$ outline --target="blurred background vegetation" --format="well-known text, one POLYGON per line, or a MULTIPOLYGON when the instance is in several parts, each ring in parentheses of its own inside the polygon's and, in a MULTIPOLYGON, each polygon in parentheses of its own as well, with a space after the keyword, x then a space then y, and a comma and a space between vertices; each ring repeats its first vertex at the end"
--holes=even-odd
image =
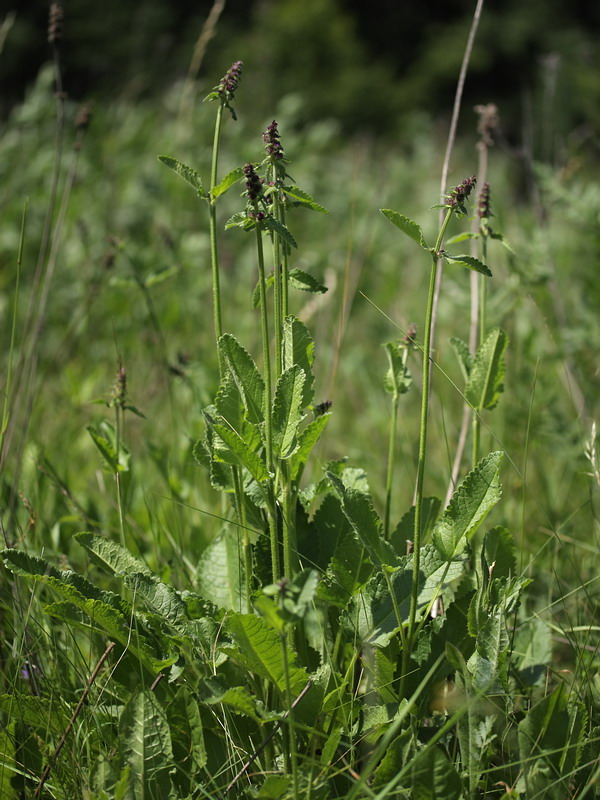
MULTIPOLYGON (((128 417, 125 436, 133 454, 127 484, 128 528, 137 548, 163 570, 171 569, 164 552, 184 552, 193 563, 221 523, 201 512, 221 514, 218 498, 191 457, 191 444, 202 432, 201 411, 216 389, 207 222, 203 205, 155 159, 158 153, 174 155, 208 177, 215 108, 200 102, 237 58, 246 65, 236 99, 238 122, 226 121, 220 172, 262 156, 261 130, 276 117, 295 180, 330 211, 329 216, 296 213, 289 223, 300 244, 296 264, 324 280, 331 290, 319 303, 296 293, 292 309, 308 322, 317 343, 318 400, 332 399, 334 414, 320 458, 346 457, 367 470, 377 502, 383 501, 389 400, 382 386, 387 363, 381 343, 400 335, 413 320, 421 327, 428 267, 377 210, 388 206, 418 219, 430 236, 435 224, 441 167, 458 72, 475 2, 434 3, 336 0, 227 0, 201 59, 194 56, 213 2, 67 0, 59 54, 66 98, 62 169, 55 209, 56 258, 30 386, 11 396, 11 428, 2 459, 2 522, 7 542, 74 558, 70 536, 83 529, 118 530, 113 486, 103 471, 86 427, 113 413, 95 401, 108 399, 119 362, 127 368, 131 400, 147 418, 128 417), (82 137, 75 129, 81 104, 92 104, 92 124, 82 137)), ((537 575, 538 592, 554 595, 554 567, 576 585, 597 572, 598 560, 579 555, 600 552, 596 481, 584 451, 598 413, 600 330, 600 189, 598 183, 600 112, 600 4, 574 0, 487 1, 469 69, 450 184, 476 172, 477 104, 496 103, 502 123, 489 157, 495 227, 509 237, 514 253, 497 246, 490 254, 490 325, 502 325, 510 335, 505 396, 487 423, 484 446, 508 451, 504 497, 497 520, 511 526, 523 547, 523 565, 546 554, 550 568, 537 575)), ((0 177, 0 304, 6 368, 13 315, 16 306, 16 376, 31 341, 34 281, 50 193, 56 141, 55 81, 46 37, 48 3, 4 1, 2 11, 0 177), (30 200, 20 290, 15 307, 15 266, 24 199, 30 200)), ((461 413, 460 372, 448 338, 468 335, 469 275, 447 270, 439 315, 432 427, 427 491, 445 496, 461 413)), ((252 247, 241 231, 221 235, 225 324, 255 354, 260 347, 250 297, 255 281, 252 247)), ((419 411, 418 391, 414 388, 403 401, 398 441, 399 465, 393 512, 397 518, 412 504, 419 411)), ((218 208, 222 222, 243 205, 235 189, 218 208)), ((594 614, 591 589, 577 614, 594 614)))

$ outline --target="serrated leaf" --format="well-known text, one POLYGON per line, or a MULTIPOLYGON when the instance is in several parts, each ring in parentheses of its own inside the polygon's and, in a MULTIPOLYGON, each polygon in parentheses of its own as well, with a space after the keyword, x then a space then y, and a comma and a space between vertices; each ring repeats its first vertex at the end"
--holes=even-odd
POLYGON ((244 571, 244 561, 242 551, 241 536, 234 526, 225 526, 209 544, 202 553, 196 571, 197 589, 202 596, 219 608, 235 611, 239 611, 246 606, 244 571))
POLYGON ((321 213, 329 213, 328 210, 319 204, 307 193, 305 191, 294 185, 282 186, 282 191, 296 204, 321 213))
POLYGON ((495 328, 488 333, 485 339, 476 352, 465 390, 465 395, 470 405, 476 410, 493 409, 497 404, 499 397, 503 390, 504 364, 503 355, 508 343, 508 339, 505 333, 500 328, 495 328))
POLYGON ((75 534, 74 539, 88 552, 92 561, 97 565, 113 574, 119 574, 123 575, 131 572, 143 574, 155 578, 154 573, 140 560, 134 557, 128 550, 117 543, 105 537, 89 532, 75 534))
POLYGON ((190 690, 185 686, 181 686, 166 708, 166 713, 171 737, 174 763, 177 767, 172 776, 173 781, 177 787, 180 797, 186 797, 195 787, 196 777, 199 771, 206 766, 207 757, 200 711, 196 699, 190 690))
POLYGON ((412 382, 412 377, 405 363, 405 359, 406 347, 399 341, 390 341, 383 345, 386 351, 388 357, 389 367, 384 380, 384 386, 387 391, 393 394, 403 394, 407 392, 412 382))
POLYGON ((373 564, 377 567, 385 565, 395 565, 398 559, 392 548, 382 535, 383 526, 369 496, 355 490, 347 488, 339 477, 330 472, 326 474, 341 501, 343 511, 355 532, 364 545, 373 564))
POLYGON ((318 441, 327 424, 332 413, 326 413, 317 417, 308 424, 298 436, 298 447, 291 457, 289 463, 290 476, 292 481, 297 481, 299 472, 308 459, 312 450, 318 441))
POLYGON ((171 169, 183 179, 194 187, 201 198, 206 197, 206 193, 203 187, 202 180, 198 172, 191 167, 170 156, 161 155, 157 157, 163 164, 171 169))
POLYGON ((455 800, 463 795, 461 781, 456 769, 442 749, 436 746, 429 746, 415 756, 411 771, 411 799, 416 800, 455 800))
POLYGON ((468 255, 460 255, 454 256, 444 253, 443 256, 446 261, 450 263, 465 267, 472 270, 489 277, 493 276, 490 270, 490 268, 478 259, 468 255))
POLYGON ((264 227, 279 236, 282 241, 292 247, 297 248, 297 243, 294 237, 287 227, 274 217, 270 215, 266 215, 263 221, 264 227))
POLYGON ((457 337, 452 337, 449 341, 454 350, 458 360, 465 382, 467 382, 473 365, 473 357, 467 344, 461 339, 457 337))
POLYGON ((225 334, 219 338, 218 346, 221 357, 225 362, 236 385, 242 397, 248 419, 251 423, 258 424, 264 421, 264 382, 251 356, 231 334, 225 334))
POLYGON ((219 455, 228 463, 245 467, 250 473, 255 480, 259 483, 268 479, 269 475, 266 465, 262 458, 255 452, 250 449, 244 439, 226 425, 218 424, 214 424, 212 427, 215 434, 226 446, 226 450, 220 450, 219 455))
POLYGON ((230 427, 240 435, 242 435, 243 425, 243 410, 241 394, 231 375, 227 374, 219 387, 214 401, 217 411, 230 427))
POLYGON ((382 214, 399 229, 424 249, 430 250, 424 238, 423 232, 420 226, 408 217, 396 211, 388 209, 380 209, 382 214))
POLYGON ((164 711, 153 692, 142 690, 134 693, 129 699, 123 709, 119 724, 119 746, 120 756, 125 765, 129 767, 129 775, 127 797, 133 800, 155 800, 168 797, 171 789, 171 782, 169 772, 173 767, 173 755, 170 732, 164 711))
MULTIPOLYGON (((415 508, 413 505, 403 516, 395 529, 390 536, 390 542, 396 553, 400 556, 406 555, 407 551, 407 542, 412 542, 414 535, 414 528, 415 508)), ((426 540, 438 517, 441 505, 441 501, 437 498, 433 497, 427 497, 422 500, 421 521, 421 538, 426 540)))
POLYGON ((501 487, 499 481, 499 467, 503 454, 499 451, 490 454, 481 460, 455 492, 448 507, 433 531, 433 543, 442 557, 451 561, 463 552, 468 540, 472 536, 487 514, 501 497, 501 487))
MULTIPOLYGON (((351 606, 344 619, 353 632, 363 641, 367 641, 377 647, 386 647, 399 629, 397 609, 404 624, 409 619, 412 586, 413 555, 402 558, 400 567, 390 573, 390 579, 396 602, 392 602, 387 581, 381 572, 376 572, 367 585, 353 600, 351 606)), ((439 596, 452 599, 451 584, 462 576, 466 570, 466 556, 449 563, 440 556, 432 545, 425 545, 421 552, 417 610, 419 614, 424 612, 435 598, 439 596)))
POLYGON ((326 293, 328 290, 326 286, 318 281, 318 280, 308 273, 298 268, 293 268, 288 272, 289 282, 294 288, 312 293, 321 294, 326 293))
POLYGON ((283 338, 284 360, 284 370, 297 365, 304 371, 305 379, 302 396, 302 410, 310 404, 314 395, 313 385, 314 379, 312 368, 315 356, 314 349, 314 342, 306 326, 294 316, 290 315, 284 321, 283 338))
POLYGON ((256 226, 256 222, 253 218, 249 217, 245 211, 241 212, 237 212, 228 219, 224 226, 225 230, 235 227, 239 227, 245 230, 250 230, 256 226))
POLYGON ((117 433, 113 425, 104 419, 97 427, 92 425, 87 426, 87 430, 104 460, 106 468, 112 473, 128 471, 129 467, 130 453, 128 449, 124 444, 122 440, 118 441, 117 433))
POLYGON ((286 681, 288 679, 293 696, 299 694, 308 681, 308 675, 304 669, 296 666, 296 656, 294 651, 286 644, 287 656, 288 678, 286 679, 286 670, 282 652, 282 641, 280 636, 266 624, 265 620, 255 615, 233 614, 225 620, 225 628, 233 638, 240 651, 235 655, 248 669, 271 682, 283 693, 286 689, 286 681))
POLYGON ((302 405, 305 380, 305 374, 302 368, 295 364, 284 371, 279 377, 275 392, 272 414, 272 430, 274 455, 287 460, 297 448, 297 435, 298 427, 304 416, 302 412, 302 405))
POLYGON ((235 168, 225 175, 222 179, 210 192, 212 199, 216 199, 228 191, 228 189, 243 177, 243 167, 241 166, 235 168))
POLYGON ((127 573, 124 578, 125 585, 132 589, 135 597, 142 600, 152 612, 159 616, 174 627, 184 624, 189 618, 186 604, 174 588, 164 583, 154 576, 141 573, 127 573))
POLYGON ((200 686, 201 698, 202 703, 210 706, 223 704, 234 713, 250 717, 255 721, 260 724, 281 718, 281 712, 266 711, 262 703, 244 686, 228 686, 219 675, 203 679, 200 686))

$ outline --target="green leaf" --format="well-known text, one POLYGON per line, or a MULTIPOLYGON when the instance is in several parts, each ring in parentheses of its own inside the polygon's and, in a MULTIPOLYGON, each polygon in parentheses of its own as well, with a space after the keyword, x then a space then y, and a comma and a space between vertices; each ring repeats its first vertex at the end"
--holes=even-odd
MULTIPOLYGON (((400 627, 396 610, 398 610, 402 623, 407 622, 409 617, 412 586, 413 555, 402 559, 401 566, 389 574, 395 599, 394 603, 389 592, 387 580, 381 572, 376 572, 368 584, 354 599, 345 617, 345 623, 356 636, 362 641, 368 642, 377 647, 386 647, 400 627)), ((466 568, 466 555, 459 560, 448 562, 441 558, 431 545, 424 545, 421 553, 417 611, 421 613, 427 610, 434 599, 441 596, 447 603, 453 599, 452 584, 464 575, 466 568)))
POLYGON ((450 245, 462 242, 463 241, 476 239, 480 238, 481 234, 477 232, 467 231, 456 235, 450 238, 445 241, 445 245, 450 245))
POLYGON ((465 383, 467 382, 473 365, 473 357, 467 344, 461 339, 453 336, 449 341, 454 350, 460 365, 465 383))
MULTIPOLYGON (((226 619, 225 628, 233 638, 239 650, 235 656, 246 668, 271 682, 283 693, 286 689, 286 672, 284 660, 282 656, 282 638, 266 624, 265 620, 252 614, 233 614, 226 619)), ((293 696, 299 694, 308 681, 308 675, 304 669, 296 666, 296 656, 294 651, 286 644, 289 683, 293 696)))
POLYGON ((173 275, 177 274, 179 270, 179 266, 173 266, 171 267, 165 267, 154 273, 149 274, 144 280, 143 284, 146 288, 150 288, 161 283, 173 275))
POLYGON ((305 375, 305 381, 303 391, 301 408, 306 408, 310 403, 314 394, 313 386, 314 382, 314 377, 312 370, 315 356, 314 351, 314 342, 306 326, 294 316, 290 315, 284 321, 283 337, 284 359, 284 369, 288 369, 294 365, 301 367, 305 375))
POLYGON ((383 345, 386 351, 388 357, 389 367, 384 380, 384 386, 387 391, 393 394, 403 394, 407 392, 412 382, 412 377, 405 363, 406 346, 402 344, 400 340, 387 342, 383 345))
POLYGON ((370 497, 353 489, 348 489, 337 476, 329 471, 327 477, 340 498, 344 513, 355 532, 364 545, 373 564, 377 567, 384 565, 395 565, 398 560, 393 550, 382 536, 382 523, 374 508, 370 497))
POLYGON ((443 256, 446 261, 450 263, 465 267, 469 269, 490 277, 492 276, 490 269, 478 259, 468 255, 462 255, 452 256, 445 252, 443 256))
POLYGON ((520 754, 525 772, 524 779, 527 796, 532 796, 539 791, 541 797, 544 789, 553 787, 554 793, 542 795, 554 798, 569 796, 568 782, 573 769, 577 766, 580 756, 586 719, 586 715, 578 703, 569 704, 565 683, 561 683, 554 691, 531 708, 518 727, 518 737, 520 754), (540 770, 543 765, 546 769, 540 770))
POLYGON ((297 481, 299 472, 308 459, 312 450, 318 441, 327 424, 332 413, 326 413, 317 417, 308 424, 298 436, 298 447, 289 460, 289 467, 291 480, 297 481))
POLYGON ((186 604, 174 588, 164 583, 154 576, 138 573, 130 573, 124 576, 125 585, 132 589, 135 597, 141 599, 148 607, 152 611, 171 625, 176 627, 185 623, 189 618, 186 604))
POLYGON ((288 275, 290 284, 295 288, 304 291, 317 294, 322 294, 328 291, 327 287, 318 281, 318 280, 308 273, 298 268, 294 268, 289 271, 288 275))
POLYGON ((433 531, 433 543, 442 557, 450 561, 459 556, 464 551, 467 541, 474 533, 492 507, 497 503, 501 495, 501 487, 499 481, 499 467, 503 454, 499 451, 490 454, 481 460, 456 490, 448 507, 433 531))
POLYGON ((219 388, 215 397, 215 406, 218 412, 231 428, 240 435, 242 435, 243 429, 243 411, 241 395, 231 375, 231 373, 225 376, 219 388))
POLYGON ((219 608, 235 611, 239 611, 246 606, 244 571, 244 562, 241 543, 241 534, 233 525, 224 527, 203 551, 198 564, 196 572, 197 589, 202 596, 219 608))
POLYGON ((246 686, 230 686, 219 676, 212 676, 208 678, 204 678, 200 686, 201 699, 202 703, 209 706, 223 704, 235 714, 247 716, 260 724, 282 717, 281 712, 266 711, 263 705, 246 686))
POLYGON ((146 690, 136 692, 130 697, 122 711, 119 726, 119 751, 124 764, 129 767, 129 777, 126 797, 132 800, 155 800, 168 797, 171 789, 170 771, 173 767, 173 753, 170 733, 164 710, 160 705, 154 693, 146 690))
POLYGON ((228 463, 245 467, 250 473, 255 480, 259 483, 268 479, 269 475, 265 462, 257 453, 252 451, 248 446, 245 440, 240 437, 237 433, 225 425, 215 423, 212 427, 215 434, 226 446, 226 450, 221 449, 218 454, 228 463))
MULTIPOLYGON (((258 281, 253 291, 252 300, 252 307, 256 309, 260 307, 260 281, 258 281)), ((267 292, 273 285, 274 283, 274 274, 272 273, 266 277, 265 282, 265 288, 267 292)))
POLYGON ((219 340, 218 344, 220 355, 227 365, 233 379, 242 397, 249 421, 257 425, 264 421, 264 382, 252 358, 233 336, 225 333, 219 340))
MULTIPOLYGON (((413 505, 403 516, 395 529, 390 536, 390 542, 398 556, 403 556, 407 554, 407 541, 412 543, 414 536, 414 528, 415 508, 413 505)), ((422 539, 426 539, 433 527, 439 515, 441 504, 440 499, 433 497, 423 498, 421 518, 421 533, 422 539)))
POLYGON ((113 425, 104 419, 97 427, 90 425, 86 428, 91 437, 102 456, 109 471, 113 473, 128 471, 130 455, 129 451, 122 441, 117 441, 117 434, 113 425))
POLYGON ((462 796, 462 785, 458 774, 454 766, 440 747, 436 746, 428 746, 421 752, 417 754, 411 770, 411 799, 416 800, 455 800, 462 796))
POLYGON ((476 352, 465 390, 466 399, 475 410, 494 409, 503 390, 504 364, 503 355, 508 343, 508 338, 502 329, 496 328, 488 333, 485 339, 476 352))
POLYGON ((295 364, 287 369, 280 375, 276 387, 272 413, 272 430, 274 455, 284 459, 289 458, 297 448, 297 435, 298 427, 303 418, 302 409, 303 393, 305 381, 305 374, 302 368, 295 364))
POLYGON ((199 196, 203 198, 207 196, 203 186, 199 173, 191 167, 170 156, 161 155, 157 157, 163 164, 171 169, 182 178, 195 188, 199 196))
POLYGON ((510 532, 505 528, 501 526, 496 526, 485 533, 484 544, 484 554, 488 569, 492 570, 492 575, 494 578, 514 576, 517 571, 516 548, 514 540, 510 532))
POLYGON ((282 190, 287 197, 288 197, 295 202, 291 205, 299 205, 321 213, 329 213, 326 208, 317 203, 308 193, 293 184, 288 186, 283 186, 282 190))
POLYGON ((180 797, 184 797, 194 790, 196 784, 198 772, 206 766, 207 760, 201 716, 197 701, 191 691, 185 686, 181 686, 166 708, 167 721, 169 725, 173 754, 173 760, 177 767, 173 774, 173 781, 177 786, 180 797))
POLYGON ((430 250, 424 238, 423 232, 420 226, 408 217, 396 211, 388 209, 380 209, 381 213, 393 224, 425 250, 430 250))
POLYGON ((117 543, 105 537, 89 532, 75 534, 74 538, 88 553, 92 561, 98 566, 109 571, 111 574, 124 575, 131 572, 143 574, 156 579, 153 572, 140 560, 134 557, 128 550, 117 543))
POLYGON ((228 191, 228 189, 243 177, 243 167, 241 166, 235 168, 225 175, 222 179, 210 192, 212 199, 216 199, 228 191))
POLYGON ((275 233, 283 241, 291 247, 297 248, 297 242, 287 227, 274 217, 268 214, 263 221, 265 228, 275 233))
POLYGON ((228 219, 224 226, 225 230, 235 227, 239 227, 245 230, 249 230, 255 227, 256 223, 254 219, 249 217, 245 211, 241 212, 237 212, 228 219))

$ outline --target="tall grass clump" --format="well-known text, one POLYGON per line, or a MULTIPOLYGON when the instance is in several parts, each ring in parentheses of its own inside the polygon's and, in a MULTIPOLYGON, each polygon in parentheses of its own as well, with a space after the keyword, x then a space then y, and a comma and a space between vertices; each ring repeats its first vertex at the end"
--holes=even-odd
MULTIPOLYGON (((218 167, 228 112, 234 122, 243 63, 236 61, 207 97, 216 111, 209 178, 171 154, 158 159, 192 187, 208 229, 215 375, 205 376, 213 395, 203 408, 192 408, 203 429, 186 451, 206 477, 219 529, 195 558, 167 532, 159 538, 160 519, 128 513, 135 492, 128 420, 144 415, 129 399, 128 372, 121 362, 108 407, 113 418, 87 428, 111 483, 105 493, 115 525, 98 524, 92 503, 74 516, 97 522, 75 536, 67 565, 31 546, 7 546, 2 553, 11 588, 2 595, 13 636, 0 703, 0 797, 196 798, 431 799, 595 797, 599 738, 590 678, 594 657, 578 642, 578 672, 566 679, 552 670, 548 627, 527 611, 529 578, 519 560, 514 537, 502 523, 500 474, 504 449, 483 447, 495 435, 487 414, 501 399, 506 373, 507 333, 489 326, 488 300, 498 291, 488 265, 490 240, 503 238, 491 226, 490 184, 485 180, 476 201, 475 229, 448 236, 451 226, 464 226, 479 182, 471 175, 428 202, 441 211, 441 223, 430 237, 425 207, 405 192, 402 210, 380 209, 414 251, 414 269, 430 269, 425 308, 409 307, 415 323, 384 345, 389 364, 380 389, 392 397, 381 460, 382 488, 372 491, 365 471, 344 457, 323 461, 320 449, 336 409, 319 386, 319 343, 294 308, 299 297, 326 295, 325 283, 295 262, 301 245, 294 232, 302 212, 328 213, 292 176, 293 154, 276 119, 253 139, 255 157, 221 175, 218 167), (434 458, 443 448, 432 436, 433 384, 444 377, 433 341, 436 289, 442 267, 460 284, 473 272, 475 335, 464 343, 458 318, 453 344, 465 382, 459 393, 472 443, 468 469, 461 468, 464 441, 448 459, 455 464, 448 502, 426 495, 434 458), (242 326, 236 292, 224 292, 223 243, 233 236, 254 274, 246 302, 254 314, 252 326, 242 326), (404 404, 420 402, 415 430, 403 430, 415 449, 413 501, 398 514, 397 442, 404 404), (224 197, 237 193, 235 213, 223 215, 224 197), (451 252, 466 239, 480 247, 476 253, 451 252), (148 539, 163 544, 152 554, 148 539)), ((168 349, 146 282, 134 268, 163 365, 169 367, 168 349)), ((151 449, 156 465, 168 475, 169 503, 184 507, 187 498, 169 460, 151 449)), ((170 389, 169 414, 175 440, 179 405, 170 389)), ((347 425, 348 438, 363 435, 360 416, 347 425)), ((595 427, 587 454, 597 478, 595 427)), ((76 507, 65 482, 58 484, 76 507)), ((3 436, 10 414, 4 407, 3 436)))

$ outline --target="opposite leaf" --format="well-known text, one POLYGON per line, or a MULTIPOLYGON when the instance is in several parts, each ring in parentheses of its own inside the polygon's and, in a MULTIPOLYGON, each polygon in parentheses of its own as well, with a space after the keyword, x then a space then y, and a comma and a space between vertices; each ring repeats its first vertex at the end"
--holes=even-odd
POLYGON ((492 274, 489 268, 482 262, 478 259, 467 255, 460 255, 454 256, 444 253, 443 258, 449 263, 459 265, 480 273, 491 278, 492 274))
POLYGON ((197 171, 185 164, 170 156, 162 155, 157 157, 163 164, 173 170, 177 174, 194 187, 200 197, 206 197, 206 193, 203 187, 201 178, 197 171))
POLYGON ((499 481, 499 466, 503 453, 499 451, 490 454, 479 462, 455 492, 449 505, 433 531, 433 543, 442 557, 450 561, 458 557, 464 550, 468 540, 474 533, 492 507, 497 503, 501 495, 501 487, 499 481))
POLYGON ((470 371, 465 391, 466 399, 473 408, 479 411, 483 409, 493 409, 497 404, 499 397, 503 390, 504 364, 503 355, 508 343, 508 339, 505 333, 498 327, 489 332, 485 339, 476 352, 472 367, 470 371))
POLYGON ((264 395, 264 382, 251 356, 231 334, 225 334, 219 338, 218 344, 220 355, 227 365, 231 375, 242 397, 249 421, 256 424, 261 423, 264 419, 263 403, 264 395))
POLYGON ((430 250, 424 238, 423 232, 420 226, 412 220, 399 212, 388 209, 380 209, 383 215, 398 228, 424 249, 430 250))
POLYGON ((287 458, 296 450, 298 426, 303 418, 302 409, 303 392, 305 381, 305 374, 302 368, 295 364, 284 371, 279 377, 275 392, 272 415, 273 445, 275 455, 283 459, 287 458))

